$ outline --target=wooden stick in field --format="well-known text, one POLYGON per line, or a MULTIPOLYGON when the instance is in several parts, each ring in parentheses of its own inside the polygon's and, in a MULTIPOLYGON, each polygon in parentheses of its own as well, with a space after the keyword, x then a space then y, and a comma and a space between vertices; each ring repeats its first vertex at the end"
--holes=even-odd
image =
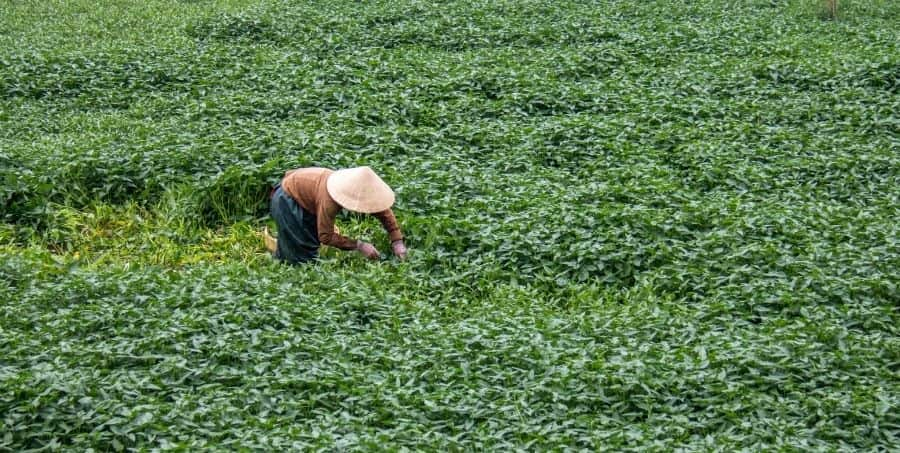
POLYGON ((826 0, 826 7, 828 11, 828 14, 831 19, 837 19, 838 0, 826 0))

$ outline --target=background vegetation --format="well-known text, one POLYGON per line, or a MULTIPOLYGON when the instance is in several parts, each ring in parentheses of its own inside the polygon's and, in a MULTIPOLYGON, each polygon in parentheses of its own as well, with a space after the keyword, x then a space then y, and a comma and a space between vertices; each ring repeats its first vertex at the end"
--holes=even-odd
MULTIPOLYGON (((0 2, 0 449, 299 448, 375 449, 597 448, 618 449, 888 449, 899 444, 900 414, 898 283, 900 279, 900 3, 886 0, 840 2, 836 20, 812 1, 492 1, 464 2, 114 1, 0 2), (351 254, 330 253, 317 265, 290 269, 267 258, 257 231, 266 221, 265 193, 287 168, 314 165, 334 167, 372 165, 397 190, 397 211, 413 252, 409 262, 368 263, 351 254)), ((375 221, 347 217, 340 227, 389 248, 375 221)))

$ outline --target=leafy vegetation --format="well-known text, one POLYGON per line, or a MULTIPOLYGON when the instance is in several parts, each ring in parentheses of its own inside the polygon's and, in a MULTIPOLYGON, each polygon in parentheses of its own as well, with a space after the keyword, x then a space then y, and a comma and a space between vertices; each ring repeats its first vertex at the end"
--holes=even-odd
MULTIPOLYGON (((900 4, 886 0, 845 1, 826 21, 819 1, 627 1, 373 2, 197 1, 97 2, 59 0, 0 4, 0 449, 89 449, 490 449, 889 450, 900 443, 900 410, 898 284, 900 280, 900 4), (376 168, 399 194, 396 209, 412 249, 410 261, 369 263, 351 254, 329 252, 315 265, 291 269, 267 258, 258 232, 266 221, 265 193, 286 168, 311 165, 343 167, 363 164, 376 168)), ((389 249, 374 220, 345 217, 340 228, 389 249)))

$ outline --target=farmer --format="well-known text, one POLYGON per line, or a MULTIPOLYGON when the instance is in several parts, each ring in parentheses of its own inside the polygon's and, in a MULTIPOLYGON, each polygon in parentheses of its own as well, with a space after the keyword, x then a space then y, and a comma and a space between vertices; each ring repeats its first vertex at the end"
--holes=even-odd
POLYGON ((394 254, 401 259, 406 259, 407 251, 401 230, 391 209, 395 196, 391 188, 369 167, 365 166, 334 171, 326 168, 303 168, 287 171, 284 177, 271 193, 271 214, 278 226, 278 236, 277 240, 265 233, 266 245, 276 259, 295 264, 306 262, 317 258, 320 245, 327 245, 344 250, 355 250, 367 258, 377 260, 380 256, 379 251, 370 243, 341 236, 335 225, 335 218, 342 208, 350 211, 372 215, 378 219, 388 233, 394 254))

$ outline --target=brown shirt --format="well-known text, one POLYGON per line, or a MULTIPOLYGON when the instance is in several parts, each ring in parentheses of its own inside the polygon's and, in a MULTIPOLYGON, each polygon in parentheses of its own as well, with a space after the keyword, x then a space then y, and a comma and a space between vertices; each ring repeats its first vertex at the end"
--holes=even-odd
MULTIPOLYGON (((312 167, 287 171, 281 185, 285 192, 289 195, 304 209, 316 217, 318 238, 321 244, 328 245, 345 250, 351 250, 356 248, 358 242, 334 232, 334 226, 335 218, 342 208, 328 193, 326 187, 327 178, 334 172, 330 169, 312 167)), ((391 242, 404 239, 401 230, 391 209, 371 214, 378 219, 388 233, 391 242)))

